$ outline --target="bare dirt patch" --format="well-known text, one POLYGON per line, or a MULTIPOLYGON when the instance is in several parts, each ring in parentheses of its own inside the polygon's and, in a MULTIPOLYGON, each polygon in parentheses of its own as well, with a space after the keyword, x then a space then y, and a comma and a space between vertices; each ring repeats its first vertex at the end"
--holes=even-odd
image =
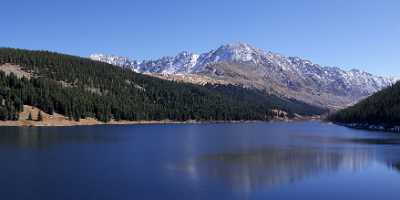
POLYGON ((90 125, 113 124, 160 124, 183 123, 190 123, 188 122, 178 122, 169 120, 153 121, 128 121, 124 120, 118 121, 112 120, 106 123, 99 121, 93 118, 89 118, 81 119, 78 121, 71 120, 67 117, 63 115, 56 113, 52 115, 48 114, 37 108, 32 106, 24 105, 23 112, 20 113, 18 121, 0 121, 0 126, 50 126, 81 126, 90 125), (41 112, 42 117, 43 121, 37 121, 39 112, 41 112), (30 113, 32 117, 32 120, 28 120, 30 113))
POLYGON ((200 85, 211 84, 219 84, 223 85, 232 84, 231 82, 222 80, 214 79, 211 78, 206 76, 192 74, 188 75, 173 74, 175 75, 167 74, 162 74, 148 73, 144 73, 147 75, 166 80, 179 82, 183 82, 196 84, 200 85))
POLYGON ((25 77, 26 78, 30 79, 32 76, 32 74, 23 70, 22 71, 22 67, 17 65, 7 63, 5 64, 1 64, 0 67, 0 71, 2 71, 6 73, 6 75, 8 75, 12 73, 18 77, 19 78, 25 77))

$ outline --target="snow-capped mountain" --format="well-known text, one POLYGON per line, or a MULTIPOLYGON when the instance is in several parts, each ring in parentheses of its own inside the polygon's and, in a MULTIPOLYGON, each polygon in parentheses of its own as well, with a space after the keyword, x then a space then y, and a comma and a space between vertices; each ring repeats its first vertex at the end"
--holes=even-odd
POLYGON ((146 73, 172 76, 176 75, 185 76, 203 76, 209 80, 211 79, 241 85, 245 87, 252 87, 265 90, 270 93, 278 94, 284 96, 297 99, 311 104, 332 107, 342 107, 356 102, 389 85, 393 84, 397 79, 377 76, 356 69, 350 70, 344 70, 337 67, 326 67, 314 64, 310 61, 296 57, 286 57, 279 54, 262 50, 243 43, 223 45, 215 50, 200 54, 196 54, 187 52, 182 52, 173 57, 163 57, 157 60, 144 61, 140 62, 123 57, 100 54, 94 54, 90 56, 91 59, 108 63, 132 70, 139 73, 146 73))
POLYGON ((130 60, 129 58, 125 57, 111 55, 99 54, 94 54, 90 55, 90 59, 112 64, 124 68, 130 69, 136 72, 141 73, 147 73, 172 74, 188 74, 193 73, 193 68, 197 63, 199 55, 191 53, 185 52, 180 52, 177 56, 173 57, 163 57, 157 60, 151 60, 139 62, 134 60, 130 60))
POLYGON ((90 59, 108 63, 114 65, 124 68, 135 70, 135 66, 139 65, 138 64, 137 61, 131 60, 129 58, 125 57, 109 55, 101 54, 92 54, 88 57, 90 57, 90 59))

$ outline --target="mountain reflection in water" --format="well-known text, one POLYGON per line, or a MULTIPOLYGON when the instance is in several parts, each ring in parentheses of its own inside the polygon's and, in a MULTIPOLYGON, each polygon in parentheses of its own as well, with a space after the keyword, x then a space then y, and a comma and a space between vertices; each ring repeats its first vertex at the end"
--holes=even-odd
POLYGON ((270 148, 234 153, 227 153, 206 155, 187 162, 176 169, 184 171, 187 175, 195 180, 201 177, 217 177, 230 186, 232 190, 247 193, 253 192, 264 187, 273 187, 304 180, 304 179, 321 175, 328 175, 342 171, 358 172, 374 164, 383 164, 389 168, 394 169, 400 172, 400 160, 382 160, 377 152, 372 148, 347 148, 342 149, 328 148, 288 147, 290 148, 270 148))

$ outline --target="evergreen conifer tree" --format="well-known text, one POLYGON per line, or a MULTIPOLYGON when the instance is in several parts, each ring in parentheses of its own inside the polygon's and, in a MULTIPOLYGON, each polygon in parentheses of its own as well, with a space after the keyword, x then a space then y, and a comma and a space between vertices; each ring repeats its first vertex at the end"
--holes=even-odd
POLYGON ((27 119, 28 120, 32 121, 32 116, 31 112, 30 112, 27 119))
POLYGON ((41 111, 39 111, 38 114, 37 121, 43 121, 43 117, 41 111))

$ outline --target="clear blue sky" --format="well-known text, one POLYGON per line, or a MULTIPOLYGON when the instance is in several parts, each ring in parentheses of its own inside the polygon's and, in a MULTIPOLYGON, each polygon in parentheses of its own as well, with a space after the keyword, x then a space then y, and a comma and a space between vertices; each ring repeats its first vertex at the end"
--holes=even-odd
POLYGON ((183 50, 199 53, 215 48, 221 44, 242 41, 263 49, 281 53, 288 56, 299 56, 324 65, 358 68, 382 75, 400 75, 400 1, 393 0, 265 0, 125 0, 102 1, 98 0, 7 0, 1 2, 1 12, 0 46, 34 49, 43 49, 84 56, 97 52, 101 52, 127 56, 137 59, 150 59, 165 55, 173 55, 183 50))

